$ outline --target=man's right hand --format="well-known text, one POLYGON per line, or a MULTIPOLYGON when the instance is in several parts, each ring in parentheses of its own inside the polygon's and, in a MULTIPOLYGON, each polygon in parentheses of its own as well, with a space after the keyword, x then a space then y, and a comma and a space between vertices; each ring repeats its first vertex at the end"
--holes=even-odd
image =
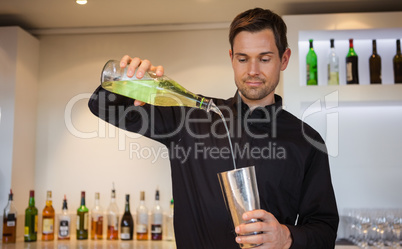
MULTIPOLYGON (((141 79, 144 76, 145 72, 150 71, 155 72, 158 77, 163 76, 164 72, 164 70, 163 66, 153 66, 149 60, 141 60, 141 59, 137 57, 131 58, 130 56, 127 55, 123 56, 120 62, 120 67, 124 69, 127 65, 128 66, 127 75, 129 77, 133 77, 135 72, 136 72, 135 78, 141 79)), ((145 104, 144 102, 135 99, 134 104, 136 106, 141 106, 145 104)))

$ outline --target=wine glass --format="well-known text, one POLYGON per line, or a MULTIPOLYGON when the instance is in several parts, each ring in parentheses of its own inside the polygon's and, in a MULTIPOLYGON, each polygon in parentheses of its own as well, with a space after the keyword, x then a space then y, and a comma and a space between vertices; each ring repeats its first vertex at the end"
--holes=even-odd
POLYGON ((383 249, 385 248, 385 233, 388 226, 387 218, 386 213, 384 209, 373 210, 373 224, 375 227, 376 236, 375 241, 378 248, 383 249))
POLYGON ((389 219, 390 226, 392 231, 393 239, 393 247, 398 249, 401 248, 400 244, 401 240, 402 216, 402 210, 401 209, 397 209, 393 211, 392 211, 390 216, 389 219))
POLYGON ((369 241, 368 235, 369 231, 372 226, 372 219, 370 213, 370 211, 365 209, 361 209, 363 210, 358 211, 357 217, 359 230, 361 235, 362 235, 362 239, 360 245, 361 248, 369 248, 368 239, 369 241))

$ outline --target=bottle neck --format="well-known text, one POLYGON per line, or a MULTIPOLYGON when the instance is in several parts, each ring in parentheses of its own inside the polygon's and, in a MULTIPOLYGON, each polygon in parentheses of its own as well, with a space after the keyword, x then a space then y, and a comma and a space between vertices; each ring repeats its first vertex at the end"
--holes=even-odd
POLYGON ((128 201, 126 201, 125 207, 125 211, 126 213, 130 213, 130 205, 128 201))
POLYGON ((52 200, 46 200, 46 206, 52 206, 52 200))
POLYGON ((67 211, 68 209, 67 205, 67 201, 63 201, 62 211, 63 209, 63 211, 67 211))
POLYGON ((376 43, 376 42, 374 39, 372 44, 373 48, 373 54, 377 54, 376 43))
POLYGON ((81 197, 81 206, 85 206, 85 197, 81 197))
POLYGON ((400 41, 398 38, 397 43, 397 54, 400 55, 401 55, 401 50, 400 41))
POLYGON ((309 46, 310 50, 313 50, 313 40, 309 40, 309 46))
POLYGON ((29 207, 34 207, 35 205, 35 198, 34 197, 30 197, 29 200, 29 207))

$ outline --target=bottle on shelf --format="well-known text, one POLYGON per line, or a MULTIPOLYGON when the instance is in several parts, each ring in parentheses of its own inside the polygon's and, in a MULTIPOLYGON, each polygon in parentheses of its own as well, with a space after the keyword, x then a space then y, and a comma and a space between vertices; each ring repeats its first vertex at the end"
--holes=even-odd
POLYGON ((328 85, 339 85, 339 58, 337 54, 336 53, 334 45, 334 39, 330 39, 330 52, 328 58, 328 85))
POLYGON ((394 56, 393 61, 394 78, 394 82, 397 83, 402 83, 402 59, 401 50, 400 39, 397 39, 396 43, 397 49, 396 55, 394 56))
POLYGON ((91 211, 91 239, 94 240, 102 240, 103 238, 103 210, 100 205, 100 195, 97 191, 97 193, 95 193, 95 206, 91 211))
POLYGON ((37 240, 37 236, 38 218, 38 210, 35 206, 34 190, 30 190, 29 204, 28 208, 25 211, 25 220, 24 237, 24 241, 27 242, 33 242, 37 240))
POLYGON ((161 106, 185 106, 203 109, 207 111, 219 111, 216 106, 211 100, 192 93, 176 82, 164 75, 165 76, 158 77, 155 73, 150 71, 146 72, 142 79, 138 79, 135 77, 129 78, 126 71, 127 67, 123 69, 120 66, 120 62, 116 60, 109 60, 105 65, 102 71, 101 78, 101 86, 108 91, 141 101, 152 105, 161 106))
POLYGON ((121 232, 120 234, 121 240, 133 240, 134 224, 133 218, 130 211, 130 206, 129 202, 130 196, 129 194, 126 194, 125 211, 122 218, 121 223, 121 232))
POLYGON ((16 235, 17 215, 17 211, 14 205, 13 200, 13 194, 11 188, 10 191, 7 205, 4 209, 3 216, 3 225, 2 242, 6 244, 7 243, 15 243, 16 241, 16 235))
POLYGON ((318 83, 317 64, 317 56, 314 50, 313 45, 313 39, 310 39, 309 42, 309 47, 310 47, 306 57, 306 69, 307 81, 307 85, 317 85, 318 83))
POLYGON ((159 203, 160 197, 159 191, 157 188, 155 196, 155 201, 152 212, 151 225, 151 239, 154 240, 162 240, 162 230, 163 216, 163 212, 161 207, 159 203))
POLYGON ((382 83, 381 72, 381 57, 378 55, 377 50, 376 39, 372 40, 372 54, 369 59, 369 65, 370 79, 370 83, 373 84, 380 84, 382 83))
POLYGON ((174 215, 174 202, 173 197, 170 202, 170 206, 168 216, 167 214, 166 225, 166 231, 165 236, 166 240, 170 241, 174 240, 174 221, 173 223, 174 215))
POLYGON ((116 196, 115 188, 113 183, 113 188, 111 194, 111 201, 109 206, 107 210, 107 239, 110 240, 118 240, 119 220, 119 210, 115 200, 116 196))
POLYGON ((47 194, 46 205, 42 213, 42 241, 50 241, 54 240, 54 231, 55 213, 54 209, 52 205, 52 192, 47 190, 47 194))
POLYGON ((71 218, 69 214, 68 213, 68 209, 66 195, 64 195, 64 197, 62 207, 62 211, 60 215, 58 217, 59 222, 58 233, 58 239, 61 240, 69 240, 70 238, 71 218))
POLYGON ((145 192, 141 190, 140 195, 140 203, 137 209, 137 215, 136 234, 137 240, 148 240, 148 210, 145 205, 145 192))
POLYGON ((76 234, 77 240, 84 240, 88 239, 88 214, 89 210, 88 209, 85 205, 85 191, 82 191, 81 194, 81 204, 79 208, 77 210, 77 219, 76 234))
POLYGON ((358 56, 354 50, 353 39, 349 39, 349 49, 348 53, 346 57, 346 80, 347 84, 359 84, 358 65, 358 56))

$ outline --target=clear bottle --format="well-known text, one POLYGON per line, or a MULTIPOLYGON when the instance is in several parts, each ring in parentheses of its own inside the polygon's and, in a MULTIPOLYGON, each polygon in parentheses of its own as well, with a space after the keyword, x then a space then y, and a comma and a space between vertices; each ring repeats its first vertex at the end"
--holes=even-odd
POLYGON ((370 83, 373 84, 380 84, 382 83, 381 70, 381 58, 379 54, 378 56, 377 50, 376 39, 372 40, 372 54, 369 59, 369 65, 370 79, 370 83))
POLYGON ((163 212, 159 202, 160 198, 159 190, 157 188, 155 196, 155 201, 152 212, 151 229, 151 239, 154 240, 162 240, 162 236, 163 216, 163 212))
POLYGON ((306 57, 306 71, 307 81, 307 85, 318 85, 317 63, 317 56, 314 50, 313 45, 313 39, 310 39, 309 42, 309 50, 306 57))
POLYGON ((38 210, 35 206, 35 203, 34 190, 30 190, 29 205, 27 209, 25 211, 25 220, 24 237, 24 241, 27 242, 33 242, 37 240, 38 217, 38 210))
POLYGON ((328 58, 328 85, 339 85, 339 58, 337 54, 336 53, 334 45, 334 39, 330 39, 330 52, 328 58))
POLYGON ((133 240, 134 224, 133 218, 131 214, 130 207, 130 195, 126 193, 125 211, 122 218, 121 223, 121 232, 120 234, 121 240, 133 240))
POLYGON ((60 215, 58 217, 59 224, 58 231, 58 240, 68 240, 70 239, 71 223, 71 218, 68 212, 68 208, 66 196, 65 194, 64 197, 62 207, 62 211, 60 215))
POLYGON ((137 209, 137 215, 136 234, 137 240, 148 240, 148 210, 145 205, 145 192, 141 190, 140 195, 140 203, 137 209))
POLYGON ((166 229, 165 236, 166 240, 170 241, 174 240, 174 201, 175 200, 171 199, 170 204, 169 212, 167 216, 166 223, 166 229))
POLYGON ((118 240, 119 222, 119 210, 115 199, 116 197, 116 193, 114 188, 114 184, 113 183, 113 188, 111 194, 111 201, 109 206, 107 210, 107 239, 110 240, 118 240))
POLYGON ((85 191, 82 191, 81 194, 81 204, 79 208, 77 210, 77 225, 76 229, 77 233, 77 240, 84 240, 88 239, 88 215, 89 211, 87 207, 85 205, 85 191))
POLYGON ((349 49, 348 53, 346 57, 346 80, 347 84, 359 84, 358 62, 358 56, 354 50, 353 39, 349 39, 349 49))
POLYGON ((103 211, 100 205, 100 195, 99 193, 95 193, 95 206, 91 211, 91 239, 94 240, 102 240, 103 238, 103 211))
POLYGON ((3 216, 3 225, 2 242, 6 244, 7 243, 15 243, 16 241, 16 235, 17 215, 17 211, 14 205, 13 200, 13 194, 11 188, 10 191, 7 205, 4 209, 3 216))
POLYGON ((216 111, 216 107, 211 100, 197 95, 187 90, 176 82, 166 76, 157 77, 155 73, 150 71, 146 73, 142 79, 138 79, 134 76, 131 78, 127 77, 126 68, 120 68, 120 62, 116 60, 109 60, 105 65, 102 71, 101 80, 101 86, 108 91, 141 101, 152 105, 163 106, 185 106, 203 109, 207 111, 211 110, 216 111))
POLYGON ((42 213, 42 240, 45 241, 50 241, 54 240, 54 231, 55 213, 54 209, 52 205, 52 192, 47 190, 47 194, 46 205, 42 213))
POLYGON ((393 61, 394 78, 394 82, 397 83, 402 83, 402 59, 401 50, 400 39, 397 39, 396 43, 397 49, 396 55, 394 56, 393 61))

